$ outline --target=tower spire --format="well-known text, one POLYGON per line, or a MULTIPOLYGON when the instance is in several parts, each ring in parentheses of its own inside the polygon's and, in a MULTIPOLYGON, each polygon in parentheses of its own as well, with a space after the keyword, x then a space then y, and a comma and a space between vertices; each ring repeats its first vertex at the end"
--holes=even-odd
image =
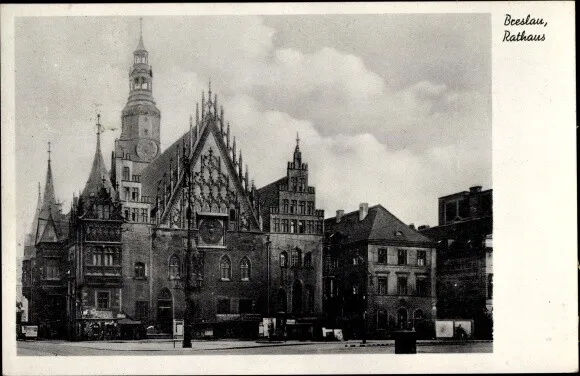
POLYGON ((109 174, 105 165, 101 151, 100 136, 102 132, 102 126, 100 123, 100 114, 97 114, 97 140, 96 149, 92 166, 88 180, 82 193, 82 196, 89 196, 93 193, 96 194, 103 187, 107 189, 112 194, 115 192, 109 178, 109 174))
POLYGON ((143 18, 141 16, 140 19, 140 33, 138 46, 136 50, 137 51, 146 51, 143 41, 143 33, 142 22, 143 18))
POLYGON ((300 168, 300 167, 302 163, 301 157, 301 153, 299 147, 299 142, 300 140, 298 132, 297 131, 296 141, 296 145, 293 157, 293 161, 295 168, 300 168))

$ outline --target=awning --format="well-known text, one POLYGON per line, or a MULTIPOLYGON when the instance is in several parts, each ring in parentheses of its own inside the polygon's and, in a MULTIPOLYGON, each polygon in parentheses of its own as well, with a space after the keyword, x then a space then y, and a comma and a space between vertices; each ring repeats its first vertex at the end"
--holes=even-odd
POLYGON ((141 321, 128 319, 129 318, 125 318, 117 321, 118 324, 121 325, 140 325, 141 323, 141 321))

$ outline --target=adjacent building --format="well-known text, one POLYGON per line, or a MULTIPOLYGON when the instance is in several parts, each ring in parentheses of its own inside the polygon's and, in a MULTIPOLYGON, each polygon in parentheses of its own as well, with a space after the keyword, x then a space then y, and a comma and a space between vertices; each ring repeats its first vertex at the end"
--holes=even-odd
POLYGON ((482 186, 475 186, 466 191, 459 192, 439 198, 439 225, 435 227, 419 226, 420 232, 437 243, 438 260, 437 265, 437 276, 438 316, 444 319, 467 319, 474 320, 473 334, 478 338, 492 338, 493 288, 493 247, 492 243, 493 233, 493 210, 492 190, 482 190, 482 186))
POLYGON ((436 282, 436 252, 434 243, 428 238, 402 222, 381 205, 371 206, 363 202, 358 210, 345 214, 343 210, 338 210, 335 217, 325 220, 325 240, 323 278, 324 309, 327 327, 342 328, 347 338, 388 338, 393 331, 415 328, 423 336, 432 335, 432 324, 437 315, 436 282))

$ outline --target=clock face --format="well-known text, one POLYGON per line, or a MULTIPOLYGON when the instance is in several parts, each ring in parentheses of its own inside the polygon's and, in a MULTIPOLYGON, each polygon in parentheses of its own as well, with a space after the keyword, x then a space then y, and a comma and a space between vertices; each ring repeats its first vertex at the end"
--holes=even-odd
POLYGON ((217 219, 213 218, 205 219, 201 221, 199 230, 200 236, 203 242, 207 244, 218 244, 223 237, 223 225, 221 221, 217 219))
POLYGON ((154 158, 157 154, 158 150, 158 147, 156 143, 152 140, 140 140, 138 143, 136 148, 137 154, 140 158, 146 160, 150 160, 154 158))

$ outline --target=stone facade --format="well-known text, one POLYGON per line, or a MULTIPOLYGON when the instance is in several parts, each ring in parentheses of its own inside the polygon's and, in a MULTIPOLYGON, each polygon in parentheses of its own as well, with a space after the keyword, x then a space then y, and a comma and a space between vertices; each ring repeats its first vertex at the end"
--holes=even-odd
POLYGON ((324 304, 329 326, 343 329, 348 338, 386 338, 395 330, 415 328, 421 336, 430 336, 432 323, 437 316, 436 305, 436 254, 433 243, 427 238, 407 226, 380 205, 369 207, 362 203, 358 211, 345 214, 341 209, 334 218, 325 219, 326 230, 324 260, 324 304))
POLYGON ((438 308, 439 316, 444 319, 474 319, 474 335, 478 338, 487 339, 492 337, 493 283, 493 249, 492 242, 493 226, 492 203, 492 190, 482 191, 478 185, 468 190, 439 198, 439 225, 435 227, 420 226, 418 230, 438 243, 438 308))

